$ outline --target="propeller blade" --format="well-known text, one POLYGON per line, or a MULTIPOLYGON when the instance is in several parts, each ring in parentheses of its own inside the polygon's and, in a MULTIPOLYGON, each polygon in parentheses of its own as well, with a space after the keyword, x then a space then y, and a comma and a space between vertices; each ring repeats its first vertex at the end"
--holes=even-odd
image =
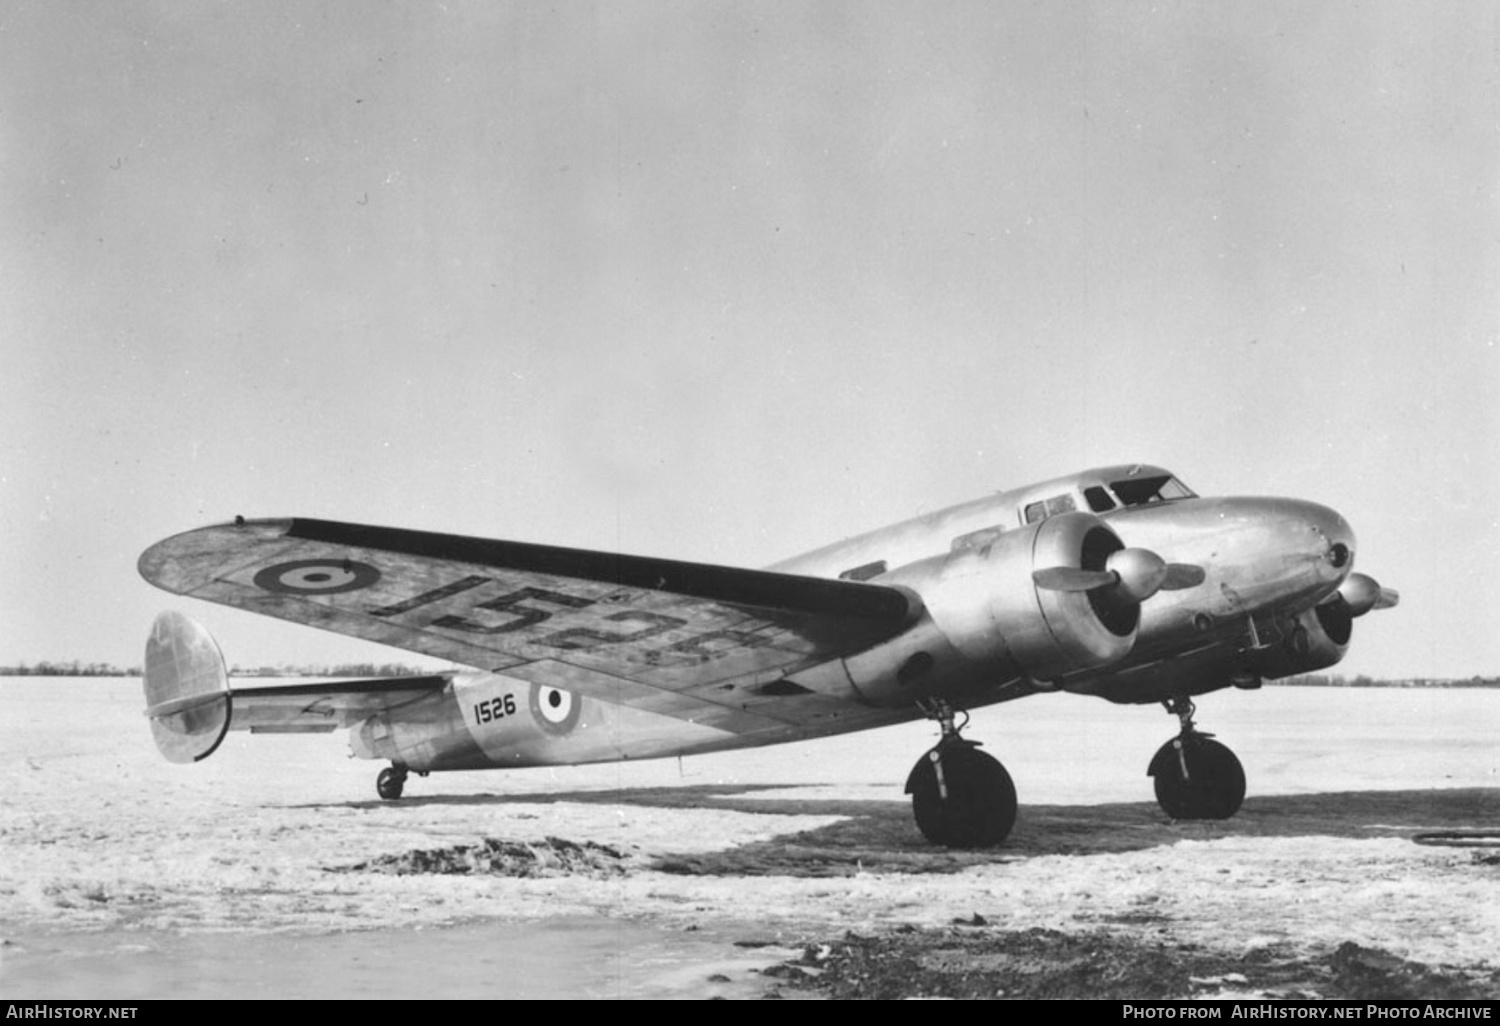
POLYGON ((1392 608, 1398 605, 1400 597, 1397 590, 1389 588, 1381 587, 1379 591, 1379 596, 1373 607, 1375 609, 1383 609, 1392 608))
POLYGON ((1053 567, 1034 571, 1033 579, 1037 586, 1047 590, 1069 592, 1082 592, 1115 584, 1118 579, 1117 575, 1109 571, 1091 571, 1068 567, 1053 567))
POLYGON ((1166 577, 1161 585, 1161 590, 1183 590, 1201 585, 1206 580, 1206 572, 1203 567, 1191 564, 1173 563, 1168 563, 1166 577))

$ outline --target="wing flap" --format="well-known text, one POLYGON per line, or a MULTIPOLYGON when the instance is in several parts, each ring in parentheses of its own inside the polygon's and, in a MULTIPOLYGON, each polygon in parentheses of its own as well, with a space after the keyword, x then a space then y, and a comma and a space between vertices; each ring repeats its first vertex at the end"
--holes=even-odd
POLYGON ((821 718, 829 710, 793 694, 760 694, 755 689, 817 664, 864 649, 901 631, 920 611, 919 599, 904 590, 871 584, 413 531, 300 519, 240 522, 185 533, 156 544, 140 558, 142 576, 167 590, 527 679, 569 680, 580 693, 742 733, 821 718))

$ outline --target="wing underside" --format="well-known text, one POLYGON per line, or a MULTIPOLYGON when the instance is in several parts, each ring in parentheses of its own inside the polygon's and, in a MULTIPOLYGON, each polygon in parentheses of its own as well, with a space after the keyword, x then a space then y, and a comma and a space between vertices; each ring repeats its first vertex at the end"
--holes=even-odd
MULTIPOLYGON (((310 520, 273 520, 208 527, 167 539, 148 550, 139 560, 142 576, 165 590, 362 638, 740 734, 816 725, 861 711, 851 693, 829 694, 784 686, 796 672, 864 649, 901 631, 919 612, 919 601, 907 592, 884 586, 578 550, 310 520)), ((342 717, 340 702, 329 696, 320 708, 342 717)), ((299 697, 289 693, 276 709, 292 710, 299 697)))

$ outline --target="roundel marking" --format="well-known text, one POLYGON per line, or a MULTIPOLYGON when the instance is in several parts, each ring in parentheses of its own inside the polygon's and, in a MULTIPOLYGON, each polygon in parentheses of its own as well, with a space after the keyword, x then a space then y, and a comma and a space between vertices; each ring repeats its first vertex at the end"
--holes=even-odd
POLYGON ((342 560, 315 559, 294 561, 273 565, 260 570, 254 577, 254 585, 266 591, 283 594, 312 595, 337 594, 367 588, 380 579, 380 571, 374 567, 364 563, 342 560))
POLYGON ((578 725, 581 717, 583 702, 581 698, 567 691, 538 684, 532 684, 530 692, 530 708, 536 723, 544 732, 555 735, 565 735, 571 733, 578 725))

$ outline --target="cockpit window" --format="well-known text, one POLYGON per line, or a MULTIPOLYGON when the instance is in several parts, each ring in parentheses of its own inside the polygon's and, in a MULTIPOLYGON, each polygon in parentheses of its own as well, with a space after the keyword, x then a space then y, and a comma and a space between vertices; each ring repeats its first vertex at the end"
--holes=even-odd
POLYGON ((1196 497, 1194 493, 1174 477, 1168 475, 1126 479, 1112 482, 1111 486, 1115 494, 1125 506, 1131 507, 1172 500, 1196 497))
POLYGON ((1096 485, 1085 488, 1084 495, 1092 512, 1101 513, 1106 512, 1115 508, 1116 504, 1104 487, 1096 485))

